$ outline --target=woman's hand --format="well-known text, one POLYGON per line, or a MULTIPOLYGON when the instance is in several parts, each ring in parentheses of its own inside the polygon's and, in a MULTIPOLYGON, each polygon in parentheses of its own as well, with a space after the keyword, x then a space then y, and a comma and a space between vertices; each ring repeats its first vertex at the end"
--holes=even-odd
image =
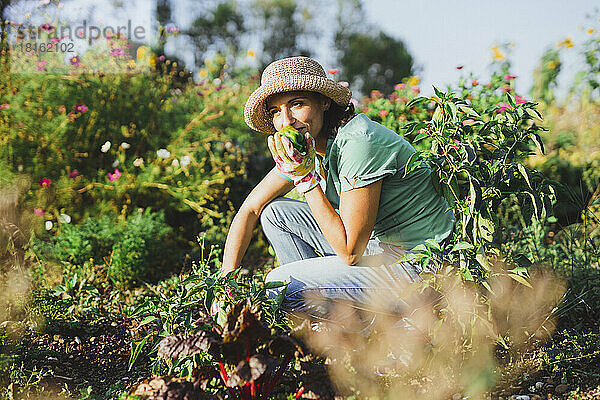
POLYGON ((315 160, 316 154, 314 140, 309 133, 306 133, 307 145, 307 150, 305 154, 297 151, 287 137, 278 132, 268 138, 268 145, 278 170, 290 178, 294 183, 298 192, 304 193, 312 189, 318 185, 321 178, 317 173, 315 160))

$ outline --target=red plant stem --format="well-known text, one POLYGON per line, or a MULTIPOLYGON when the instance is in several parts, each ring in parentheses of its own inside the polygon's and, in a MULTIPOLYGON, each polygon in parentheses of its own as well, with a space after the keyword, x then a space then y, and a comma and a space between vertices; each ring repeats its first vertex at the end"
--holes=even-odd
POLYGON ((305 390, 305 387, 304 386, 300 387, 300 388, 295 395, 295 399, 298 399, 302 394, 305 390))
POLYGON ((251 398, 255 398, 256 397, 257 387, 256 389, 256 384, 253 380, 250 384, 250 396, 251 398))
POLYGON ((270 382, 269 383, 263 393, 263 397, 266 398, 269 396, 276 384, 284 372, 287 367, 287 366, 292 358, 293 357, 289 355, 284 358, 284 359, 282 363, 270 382))
POLYGON ((219 364, 220 376, 223 382, 223 383, 227 388, 232 398, 237 398, 236 394, 233 390, 232 388, 227 386, 228 376, 226 371, 222 362, 217 363, 219 364))

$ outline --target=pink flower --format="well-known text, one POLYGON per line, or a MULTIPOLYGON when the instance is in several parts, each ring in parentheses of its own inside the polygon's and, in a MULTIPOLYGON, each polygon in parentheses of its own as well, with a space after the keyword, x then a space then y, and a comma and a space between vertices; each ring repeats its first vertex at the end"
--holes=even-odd
POLYGON ((472 82, 472 86, 476 86, 480 84, 479 83, 477 80, 473 80, 472 82))
POLYGON ((370 108, 368 107, 364 107, 360 110, 364 113, 368 113, 370 110, 370 108))
POLYGON ((45 214, 45 210, 44 212, 41 208, 35 208, 34 210, 34 214, 39 216, 43 216, 45 214))
POLYGON ((80 113, 85 113, 88 109, 88 107, 86 105, 82 104, 76 104, 74 107, 75 112, 80 113))
POLYGON ((415 86, 416 87, 411 87, 412 92, 415 94, 415 95, 420 93, 420 89, 419 88, 415 86))
POLYGON ((171 26, 167 27, 167 32, 170 33, 177 33, 179 32, 179 28, 175 26, 171 26))
POLYGON ((395 90, 402 90, 406 88, 406 84, 402 83, 398 84, 397 83, 394 87, 395 90))
POLYGON ((399 97, 398 101, 403 103, 407 103, 409 102, 409 98, 405 96, 400 96, 402 97, 399 97))
POLYGON ((518 104, 522 104, 527 102, 530 101, 526 99, 519 95, 515 94, 515 103, 518 104))
POLYGON ((23 127, 24 125, 24 123, 23 122, 19 122, 18 125, 19 127, 23 127))
POLYGON ((353 98, 351 98, 349 102, 356 108, 357 106, 358 108, 358 104, 359 104, 357 100, 353 98))
POLYGON ((464 68, 462 67, 464 66, 460 65, 455 68, 458 70, 460 70, 464 68))
POLYGON ((5 109, 9 109, 10 107, 11 106, 7 103, 3 103, 5 104, 0 104, 0 110, 5 109))
POLYGON ((511 86, 507 84, 507 85, 502 86, 501 89, 504 92, 511 92, 513 90, 511 86))
POLYGON ((69 174, 69 178, 72 178, 70 179, 77 177, 79 174, 78 170, 75 169, 75 170, 70 171, 69 174))
POLYGON ((165 60, 165 56, 164 55, 162 55, 158 57, 157 58, 158 61, 163 61, 165 60))
POLYGON ((389 96, 388 97, 389 101, 392 102, 396 102, 396 101, 399 97, 397 93, 395 92, 394 92, 389 96))
POLYGON ((43 71, 46 70, 45 66, 47 62, 46 60, 42 61, 39 61, 37 64, 37 68, 35 68, 39 71, 43 71))
POLYGON ((116 48, 110 51, 109 54, 111 56, 120 56, 125 55, 125 53, 122 49, 118 48, 116 48))
POLYGON ((328 69, 328 73, 332 75, 334 75, 339 72, 339 69, 335 68, 331 69, 328 69))
POLYGON ((342 86, 347 88, 348 86, 349 88, 349 83, 345 81, 341 81, 337 83, 342 86))
POLYGON ((40 26, 42 30, 46 31, 47 32, 52 32, 54 30, 54 26, 51 25, 47 23, 45 23, 40 26))
POLYGON ((476 122, 474 121, 476 120, 470 119, 466 119, 465 121, 464 119, 462 123, 464 127, 465 126, 471 125, 476 122))
POLYGON ((51 183, 51 180, 45 177, 44 178, 39 180, 38 183, 40 187, 45 188, 49 187, 51 183))
POLYGON ((108 175, 109 181, 113 182, 114 181, 118 180, 121 176, 121 172, 117 169, 115 167, 114 173, 110 173, 109 171, 108 175))
POLYGON ((383 93, 382 93, 378 90, 372 90, 371 93, 371 97, 375 99, 383 98, 384 97, 383 93))
POLYGON ((504 76, 504 80, 507 81, 513 80, 517 78, 517 76, 512 75, 508 74, 504 76))
POLYGON ((385 110, 380 110, 379 112, 379 116, 383 118, 385 118, 389 113, 389 111, 385 110))
POLYGON ((70 64, 76 66, 80 66, 81 64, 80 58, 78 56, 74 56, 70 58, 70 64))
POLYGON ((57 38, 51 38, 50 41, 55 44, 59 42, 60 42, 61 39, 57 38))
POLYGON ((510 109, 510 104, 503 102, 499 103, 496 105, 500 107, 496 110, 500 113, 502 113, 509 109, 510 109))

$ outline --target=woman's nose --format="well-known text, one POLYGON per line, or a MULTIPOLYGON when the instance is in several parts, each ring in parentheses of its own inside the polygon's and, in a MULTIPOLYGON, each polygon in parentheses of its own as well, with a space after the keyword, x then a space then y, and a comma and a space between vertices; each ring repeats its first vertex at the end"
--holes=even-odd
POLYGON ((295 121, 295 119, 292 114, 291 110, 287 108, 284 108, 281 113, 282 119, 281 118, 282 127, 288 126, 292 126, 292 125, 295 121))

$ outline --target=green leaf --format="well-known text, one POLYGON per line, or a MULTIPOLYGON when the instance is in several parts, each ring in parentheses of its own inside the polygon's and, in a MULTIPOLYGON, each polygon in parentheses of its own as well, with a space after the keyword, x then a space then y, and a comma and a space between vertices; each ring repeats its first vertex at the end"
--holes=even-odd
POLYGON ((441 250, 441 248, 438 242, 433 239, 428 239, 424 242, 431 248, 432 248, 436 249, 439 253, 441 250))
POLYGON ((452 102, 449 102, 445 105, 447 106, 447 110, 450 115, 451 119, 451 121, 456 121, 457 113, 457 109, 456 105, 452 102))
POLYGON ((463 250, 472 249, 475 247, 473 245, 467 242, 459 242, 455 244, 452 249, 451 252, 463 250))
POLYGON ((421 97, 423 96, 414 98, 407 103, 406 106, 407 108, 411 108, 417 105, 423 103, 428 102, 431 100, 427 97, 421 97))
POLYGON ((521 275, 515 274, 506 274, 510 277, 516 281, 530 288, 532 288, 531 284, 523 277, 521 275))
POLYGON ((437 106, 432 116, 432 121, 437 123, 441 123, 443 120, 443 109, 441 106, 437 106))
POLYGON ((287 284, 286 282, 278 281, 271 281, 265 283, 264 288, 265 290, 268 289, 278 288, 284 286, 288 285, 287 284))
POLYGON ((421 152, 417 151, 411 155, 405 167, 403 177, 405 177, 419 167, 420 167, 422 161, 420 158, 421 152))
POLYGON ((459 107, 458 105, 458 110, 470 116, 476 117, 480 117, 480 115, 472 108, 467 106, 461 105, 459 107))
POLYGON ((472 215, 474 213, 477 200, 477 193, 474 186, 473 181, 469 175, 469 184, 470 188, 469 201, 469 209, 472 215))
POLYGON ((489 270, 489 264, 487 258, 482 254, 476 254, 476 259, 479 264, 484 268, 487 270, 489 270))
POLYGON ((439 90, 434 86, 432 86, 434 90, 436 96, 442 100, 446 99, 445 98, 445 94, 439 90))
POLYGON ((525 167, 521 164, 517 164, 517 167, 522 176, 524 177, 526 181, 529 188, 533 190, 533 189, 530 182, 528 173, 525 167))
POLYGON ((469 269, 470 268, 465 268, 461 273, 464 279, 468 281, 474 281, 474 279, 469 269))
POLYGON ((508 101, 511 106, 512 109, 516 108, 515 107, 515 102, 514 98, 510 92, 506 92, 507 97, 508 101))
POLYGON ((535 133, 532 133, 530 136, 531 139, 536 145, 543 155, 544 153, 545 155, 545 150, 542 139, 539 134, 535 133))
POLYGON ((528 107, 524 109, 526 113, 534 119, 538 119, 543 121, 543 119, 540 113, 536 110, 528 107))
POLYGON ((426 255, 421 253, 419 253, 407 252, 396 260, 395 263, 405 262, 409 262, 418 261, 427 256, 426 255))
POLYGON ((418 134, 413 141, 413 143, 415 143, 429 136, 429 132, 425 131, 418 134))
POLYGON ((143 319, 138 326, 140 327, 155 321, 159 318, 153 315, 150 315, 143 319))

